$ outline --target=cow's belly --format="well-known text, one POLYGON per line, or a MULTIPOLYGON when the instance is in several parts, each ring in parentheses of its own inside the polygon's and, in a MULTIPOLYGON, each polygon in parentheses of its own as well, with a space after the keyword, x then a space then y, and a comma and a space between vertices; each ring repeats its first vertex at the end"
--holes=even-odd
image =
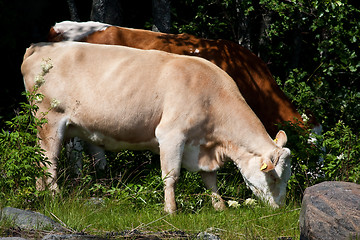
POLYGON ((84 140, 110 151, 115 151, 115 152, 126 149, 131 150, 149 150, 155 153, 159 153, 159 145, 157 139, 154 137, 146 138, 148 139, 142 138, 137 141, 133 139, 130 141, 125 137, 121 138, 120 135, 118 139, 98 131, 94 131, 76 126, 72 126, 67 129, 66 138, 79 137, 84 140))

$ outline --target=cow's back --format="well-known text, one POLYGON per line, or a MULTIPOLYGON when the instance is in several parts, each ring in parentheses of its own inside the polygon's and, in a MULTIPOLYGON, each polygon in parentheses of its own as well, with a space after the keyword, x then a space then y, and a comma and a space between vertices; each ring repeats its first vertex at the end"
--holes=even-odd
MULTIPOLYGON (((143 122, 142 116, 137 117, 141 105, 141 114, 148 116, 148 127, 155 126, 161 115, 160 110, 162 99, 156 92, 157 80, 161 78, 154 76, 160 73, 151 69, 159 69, 157 60, 161 61, 161 55, 155 61, 152 54, 144 58, 138 58, 137 54, 124 47, 94 45, 68 42, 49 45, 35 45, 29 49, 34 52, 25 59, 22 67, 25 81, 26 88, 30 90, 34 83, 33 78, 42 71, 40 66, 44 59, 49 59, 53 67, 44 77, 45 82, 39 89, 40 93, 44 94, 46 100, 40 104, 41 112, 51 108, 51 101, 58 102, 55 111, 62 112, 68 112, 72 121, 77 125, 77 121, 89 129, 98 129, 101 124, 104 135, 114 136, 121 136, 126 135, 126 131, 132 132, 131 137, 139 141, 146 140, 153 137, 153 129, 146 130, 147 128, 141 126, 143 122), (136 128, 140 129, 139 134, 135 133, 136 128), (147 67, 150 62, 154 67, 147 67)), ((130 141, 134 139, 126 139, 130 141)))

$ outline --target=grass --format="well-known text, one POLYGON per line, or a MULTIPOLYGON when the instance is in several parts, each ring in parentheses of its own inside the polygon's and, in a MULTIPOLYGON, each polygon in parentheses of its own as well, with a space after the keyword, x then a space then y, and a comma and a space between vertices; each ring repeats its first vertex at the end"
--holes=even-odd
MULTIPOLYGON (((284 237, 292 239, 299 239, 299 231, 298 222, 300 209, 299 204, 295 201, 279 209, 273 209, 260 203, 252 206, 241 205, 237 208, 230 208, 221 212, 217 212, 212 208, 210 195, 203 185, 199 174, 182 172, 176 191, 176 198, 178 209, 177 213, 171 216, 163 212, 163 186, 158 162, 148 158, 148 163, 139 168, 137 157, 130 154, 124 159, 114 161, 119 165, 113 165, 107 180, 97 178, 90 169, 84 173, 83 177, 74 181, 67 178, 66 171, 60 174, 60 183, 62 191, 54 197, 45 194, 40 197, 34 198, 27 207, 21 202, 14 204, 10 202, 0 203, 1 206, 10 205, 14 207, 29 208, 44 214, 59 222, 71 232, 76 233, 81 232, 93 235, 123 239, 125 233, 137 231, 148 234, 176 232, 185 233, 185 238, 192 239, 199 233, 205 231, 219 236, 222 240, 231 239, 278 239, 284 237)), ((247 190, 238 170, 231 165, 226 165, 225 170, 220 171, 218 175, 219 188, 225 200, 235 200, 241 203, 247 198, 251 196, 251 192, 247 190)), ((161 239, 179 239, 179 235, 170 235, 158 237, 161 239)), ((8 224, 0 222, 1 229, 9 230, 8 224)), ((130 235, 128 239, 137 239, 130 235)))
MULTIPOLYGON (((128 197, 123 198, 110 196, 101 198, 97 197, 91 197, 83 191, 74 190, 71 194, 59 194, 54 197, 48 196, 40 199, 33 209, 52 218, 60 223, 71 232, 76 233, 80 232, 93 235, 123 239, 123 236, 115 233, 133 232, 134 230, 149 234, 178 231, 186 233, 190 240, 199 233, 205 231, 219 236, 222 240, 229 239, 278 239, 284 237, 292 239, 299 239, 299 231, 298 222, 300 209, 298 204, 292 202, 283 208, 273 209, 260 203, 252 206, 242 205, 236 208, 230 208, 220 212, 214 210, 211 205, 210 197, 203 195, 190 196, 182 195, 180 200, 184 201, 196 199, 195 203, 199 202, 199 198, 203 199, 202 206, 197 209, 190 208, 194 203, 181 206, 175 215, 169 215, 163 212, 163 204, 161 200, 157 202, 145 203, 141 200, 135 199, 142 196, 143 200, 150 201, 145 196, 138 194, 136 198, 128 197)), ((0 228, 9 229, 8 223, 0 221, 0 228)), ((179 239, 174 236, 165 239, 179 239)))
POLYGON ((118 232, 138 230, 144 232, 182 231, 194 236, 198 233, 205 231, 217 235, 222 239, 277 239, 281 237, 290 237, 293 239, 299 239, 298 219, 300 210, 297 205, 291 204, 284 208, 274 210, 266 206, 259 204, 252 207, 242 206, 238 208, 230 208, 221 212, 214 211, 211 206, 205 206, 197 212, 193 212, 180 209, 175 215, 171 215, 165 214, 162 210, 162 204, 145 206, 140 208, 119 200, 107 199, 96 202, 88 199, 74 198, 56 198, 46 202, 42 212, 62 222, 65 227, 75 232, 85 232, 91 234, 103 236, 110 232, 118 232))

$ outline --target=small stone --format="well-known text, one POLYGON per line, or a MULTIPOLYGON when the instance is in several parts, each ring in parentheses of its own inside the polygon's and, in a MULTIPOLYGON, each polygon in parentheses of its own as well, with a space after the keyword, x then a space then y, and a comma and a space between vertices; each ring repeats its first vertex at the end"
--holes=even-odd
POLYGON ((205 232, 201 232, 197 235, 197 239, 204 240, 219 240, 221 239, 217 236, 213 234, 205 232))

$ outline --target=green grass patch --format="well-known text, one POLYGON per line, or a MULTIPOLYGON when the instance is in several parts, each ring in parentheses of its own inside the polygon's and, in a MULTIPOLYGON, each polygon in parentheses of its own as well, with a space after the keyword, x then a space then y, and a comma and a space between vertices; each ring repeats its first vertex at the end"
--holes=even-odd
MULTIPOLYGON (((252 193, 246 187, 239 172, 232 164, 228 164, 218 173, 218 184, 220 192, 226 201, 231 200, 238 202, 240 206, 236 208, 229 207, 226 211, 216 212, 211 205, 210 193, 204 187, 199 174, 183 171, 176 189, 176 199, 178 210, 175 215, 168 215, 163 210, 164 194, 162 181, 158 161, 148 158, 148 164, 140 168, 132 156, 127 159, 119 159, 117 165, 113 164, 109 178, 98 179, 90 167, 84 169, 83 175, 75 179, 68 179, 66 173, 60 174, 60 180, 61 192, 54 197, 46 192, 37 195, 25 206, 23 201, 1 201, 0 205, 31 209, 42 213, 52 218, 74 233, 82 232, 88 234, 121 239, 125 238, 120 233, 137 231, 147 234, 152 234, 168 232, 185 232, 190 239, 194 238, 199 233, 205 231, 216 235, 223 239, 277 239, 284 237, 295 239, 299 239, 299 231, 298 222, 300 209, 297 200, 290 201, 283 209, 273 209, 259 202, 255 205, 248 206, 244 204, 245 199, 251 197, 252 193)), ((8 223, 0 224, 3 230, 9 229, 8 223)), ((164 239, 176 239, 177 237, 168 236, 164 239)), ((161 240, 165 237, 157 235, 161 240)), ((133 235, 128 239, 136 239, 133 235)))
POLYGON ((290 204, 284 208, 274 210, 261 204, 250 207, 246 206, 241 206, 237 208, 230 208, 221 212, 214 211, 211 206, 207 205, 195 212, 188 211, 181 209, 174 215, 165 214, 162 209, 163 205, 161 204, 138 207, 129 202, 111 199, 101 199, 67 198, 57 197, 54 199, 45 201, 44 207, 41 211, 45 214, 63 222, 64 226, 76 232, 85 232, 91 234, 103 236, 111 232, 119 232, 136 230, 146 232, 183 231, 193 236, 200 232, 205 231, 216 235, 223 239, 277 239, 281 237, 290 237, 293 239, 299 239, 299 234, 298 221, 300 208, 295 204, 290 204))

